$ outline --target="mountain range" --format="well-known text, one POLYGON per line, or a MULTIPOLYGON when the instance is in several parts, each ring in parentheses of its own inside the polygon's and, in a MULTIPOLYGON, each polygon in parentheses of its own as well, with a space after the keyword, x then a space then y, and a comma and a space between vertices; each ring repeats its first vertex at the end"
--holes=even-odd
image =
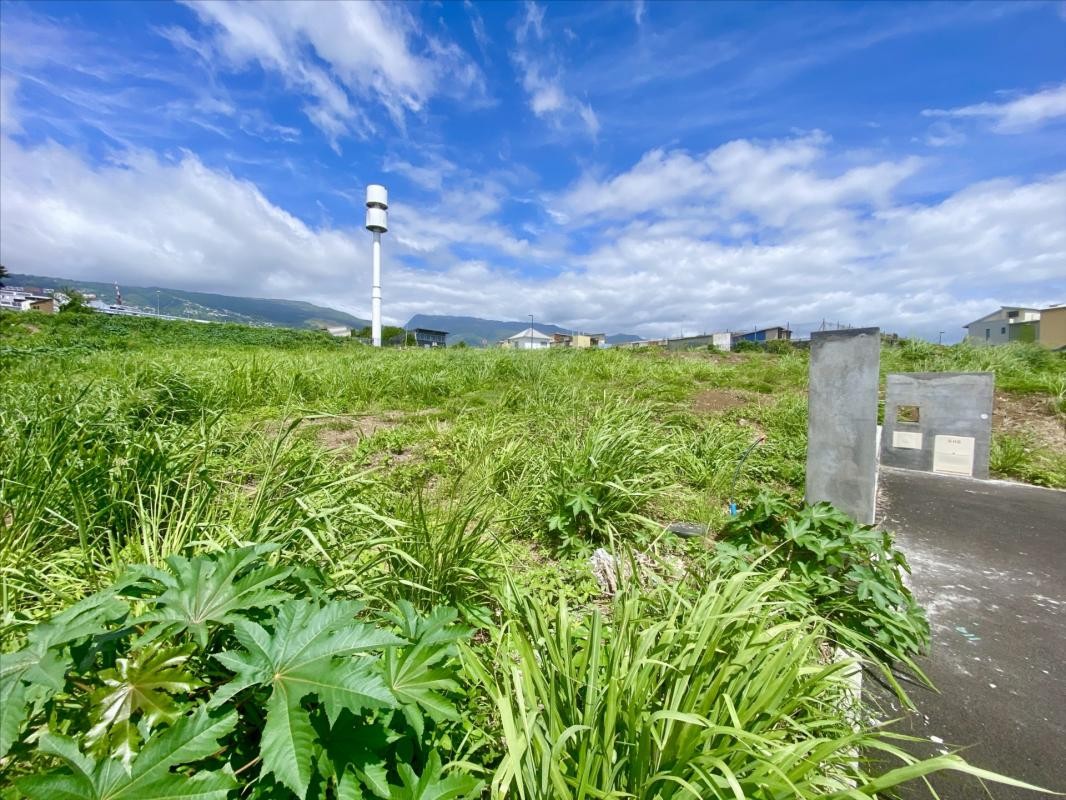
MULTIPOLYGON (((173 316, 181 316, 212 321, 311 329, 321 328, 328 325, 341 325, 356 329, 369 325, 368 321, 331 308, 302 301, 231 296, 151 286, 147 287, 121 285, 122 304, 173 316)), ((419 327, 448 331, 448 344, 456 344, 461 341, 472 346, 490 346, 529 327, 527 322, 484 319, 475 317, 419 314, 411 318, 405 326, 408 330, 419 327)), ((12 273, 6 279, 7 285, 39 290, 74 289, 108 303, 116 302, 115 285, 108 283, 12 273)), ((545 333, 572 333, 573 329, 536 321, 534 327, 545 333)), ((631 334, 607 334, 607 341, 612 344, 637 340, 642 337, 631 334)))
MULTIPOLYGON (((120 289, 123 304, 167 315, 188 317, 212 321, 313 329, 334 325, 342 325, 357 329, 367 325, 368 321, 334 309, 301 301, 244 297, 180 290, 154 286, 146 287, 122 285, 120 289)), ((71 288, 86 294, 92 294, 102 301, 114 304, 116 300, 115 284, 11 273, 5 281, 8 285, 47 290, 71 288)))

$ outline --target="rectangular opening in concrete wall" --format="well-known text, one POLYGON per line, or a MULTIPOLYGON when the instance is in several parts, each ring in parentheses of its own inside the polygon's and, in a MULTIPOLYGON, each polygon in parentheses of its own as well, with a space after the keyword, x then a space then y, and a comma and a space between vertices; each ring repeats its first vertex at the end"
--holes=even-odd
POLYGON ((905 423, 918 423, 920 420, 920 410, 918 405, 901 405, 896 407, 896 422, 905 423))

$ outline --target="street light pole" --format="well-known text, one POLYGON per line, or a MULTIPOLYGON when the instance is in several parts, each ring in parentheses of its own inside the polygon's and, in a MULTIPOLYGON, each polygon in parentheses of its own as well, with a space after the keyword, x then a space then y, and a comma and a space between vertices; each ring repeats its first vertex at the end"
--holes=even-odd
POLYGON ((942 338, 945 331, 941 330, 939 333, 938 340, 938 344, 942 344, 942 338))
POLYGON ((530 344, 529 349, 533 349, 533 329, 534 315, 529 313, 530 322, 529 335, 530 340, 530 344))
POLYGON ((157 295, 157 316, 160 316, 160 290, 157 289, 156 293, 157 295))

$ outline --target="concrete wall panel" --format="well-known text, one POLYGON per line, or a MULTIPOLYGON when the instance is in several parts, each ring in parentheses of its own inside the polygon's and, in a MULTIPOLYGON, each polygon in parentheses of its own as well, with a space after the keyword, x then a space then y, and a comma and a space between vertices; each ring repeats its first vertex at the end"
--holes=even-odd
POLYGON ((884 418, 881 442, 881 463, 892 467, 960 474, 966 451, 972 448, 972 477, 987 479, 993 407, 994 377, 993 373, 900 373, 887 375, 884 418), (916 421, 910 408, 918 410, 916 421))

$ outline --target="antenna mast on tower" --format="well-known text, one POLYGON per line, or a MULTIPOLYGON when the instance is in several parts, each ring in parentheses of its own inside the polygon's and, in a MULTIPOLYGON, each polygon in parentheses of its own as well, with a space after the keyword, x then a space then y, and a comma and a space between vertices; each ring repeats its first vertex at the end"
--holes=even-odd
POLYGON ((377 184, 369 184, 366 191, 366 228, 373 233, 372 270, 372 345, 379 348, 382 343, 381 314, 381 235, 387 231, 387 217, 388 199, 386 186, 377 184))

